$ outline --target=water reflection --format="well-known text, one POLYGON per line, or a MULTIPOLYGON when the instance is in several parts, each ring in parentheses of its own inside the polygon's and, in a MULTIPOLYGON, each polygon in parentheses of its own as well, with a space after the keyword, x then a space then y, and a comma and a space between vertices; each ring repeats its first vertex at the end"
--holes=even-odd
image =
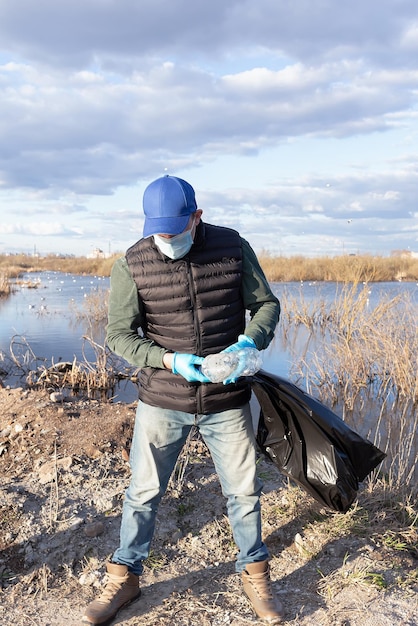
MULTIPOLYGON (((91 320, 78 314, 83 309, 86 298, 109 288, 109 277, 81 276, 57 272, 26 273, 11 297, 0 299, 0 353, 9 354, 12 340, 17 343, 23 338, 22 350, 30 348, 40 362, 46 363, 78 360, 95 357, 94 353, 83 339, 86 334, 99 344, 104 342, 104 322, 91 328, 91 320)), ((318 302, 328 303, 336 298, 341 286, 335 283, 309 282, 272 283, 273 290, 282 303, 283 313, 274 341, 263 353, 263 367, 268 371, 299 382, 302 375, 304 362, 312 362, 317 350, 317 345, 308 329, 302 325, 289 335, 285 330, 287 325, 284 316, 289 307, 300 308, 318 307, 318 302)), ((407 292, 414 302, 418 302, 418 286, 414 283, 374 283, 367 286, 370 307, 376 306, 382 296, 391 297, 407 292)), ((135 397, 136 392, 126 382, 118 392, 118 399, 135 397)))
POLYGON ((70 360, 81 357, 82 337, 87 330, 85 321, 79 320, 74 313, 74 306, 81 307, 85 297, 102 287, 108 288, 109 282, 108 278, 62 274, 58 272, 29 273, 20 278, 12 295, 6 298, 0 299, 0 351, 8 352, 11 338, 16 335, 25 337, 35 353, 41 358, 60 360, 70 360))
MULTIPOLYGON (((417 436, 418 430, 417 403, 418 391, 416 354, 418 350, 416 307, 418 303, 418 286, 414 283, 373 283, 357 286, 347 293, 347 286, 334 283, 276 283, 271 286, 282 303, 282 317, 274 340, 263 354, 263 368, 267 371, 291 380, 332 408, 358 432, 388 451, 390 462, 395 464, 400 479, 412 480, 418 466, 417 436), (384 300, 392 302, 385 309, 384 300), (405 371, 396 372, 396 367, 405 371)), ((100 346, 104 345, 105 317, 96 322, 91 310, 86 312, 86 303, 96 297, 96 309, 108 291, 109 279, 52 272, 25 275, 12 295, 0 301, 0 360, 0 376, 5 384, 25 384, 16 373, 11 377, 5 370, 6 359, 19 352, 19 359, 33 359, 32 366, 78 360, 95 362, 97 355, 86 340, 86 335, 100 346)), ((137 398, 137 387, 127 379, 116 386, 115 400, 130 402, 137 398)), ((121 371, 125 365, 119 360, 121 371)))

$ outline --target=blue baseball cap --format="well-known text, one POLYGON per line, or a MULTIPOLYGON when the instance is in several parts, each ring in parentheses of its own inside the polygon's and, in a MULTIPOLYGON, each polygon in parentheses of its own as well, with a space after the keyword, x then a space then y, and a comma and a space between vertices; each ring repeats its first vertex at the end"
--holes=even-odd
POLYGON ((177 177, 167 175, 156 180, 148 185, 144 192, 143 199, 143 209, 145 216, 143 235, 145 237, 156 234, 163 234, 176 235, 182 232, 187 226, 191 214, 195 212, 197 208, 194 189, 189 183, 182 179, 177 177))

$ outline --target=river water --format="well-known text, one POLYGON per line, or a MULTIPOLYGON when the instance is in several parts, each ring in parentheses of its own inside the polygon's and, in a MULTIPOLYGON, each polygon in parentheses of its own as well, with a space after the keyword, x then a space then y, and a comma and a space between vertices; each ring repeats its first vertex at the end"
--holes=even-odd
MULTIPOLYGON (((21 278, 13 293, 8 298, 0 298, 0 355, 10 355, 10 348, 17 350, 29 350, 48 366, 53 362, 81 360, 89 356, 89 347, 83 339, 85 335, 90 336, 91 329, 85 319, 75 313, 83 310, 84 303, 89 296, 102 293, 109 288, 109 277, 83 276, 57 272, 28 273, 21 278)), ((319 299, 326 300, 335 298, 338 285, 334 283, 273 283, 272 287, 276 295, 282 300, 290 297, 303 299, 305 304, 319 299)), ((277 338, 263 354, 263 369, 287 378, 295 354, 290 352, 281 338, 279 324, 277 338)), ((418 302, 418 285, 414 283, 391 282, 370 284, 370 305, 376 303, 382 295, 393 297, 407 290, 414 302, 418 302)), ((129 387, 119 391, 119 399, 130 401, 134 399, 137 392, 129 387)), ((104 340, 104 324, 102 324, 101 336, 93 338, 99 343, 104 340)), ((20 381, 5 378, 3 373, 3 381, 10 384, 16 384, 20 381)), ((92 361, 95 355, 91 352, 92 361)))

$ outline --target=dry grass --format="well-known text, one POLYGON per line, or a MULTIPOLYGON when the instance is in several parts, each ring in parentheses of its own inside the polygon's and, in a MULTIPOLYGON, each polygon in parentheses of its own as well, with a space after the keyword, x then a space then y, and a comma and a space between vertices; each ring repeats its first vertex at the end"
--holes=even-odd
POLYGON ((342 566, 328 575, 324 575, 318 585, 318 593, 329 601, 346 588, 351 588, 353 594, 355 587, 373 586, 383 590, 387 585, 384 577, 381 573, 376 571, 376 565, 372 559, 363 559, 359 562, 352 563, 346 558, 342 566))
POLYGON ((11 291, 11 286, 8 274, 4 272, 0 272, 0 297, 3 297, 9 295, 11 291))
POLYGON ((384 464, 387 479, 394 489, 416 490, 418 459, 418 324, 417 307, 406 294, 392 298, 382 296, 375 307, 369 304, 369 286, 354 284, 343 286, 333 302, 317 301, 309 304, 304 301, 302 291, 298 298, 283 298, 282 328, 288 350, 294 346, 295 353, 304 355, 294 363, 292 377, 304 385, 310 393, 335 409, 360 433, 367 436, 388 453, 388 459, 384 464), (296 341, 297 336, 305 347, 296 341))
MULTIPOLYGON (((273 256, 266 252, 262 252, 259 256, 260 262, 269 280, 273 282, 314 281, 331 281, 342 282, 410 280, 418 280, 418 259, 406 256, 395 256, 384 257, 368 255, 343 255, 332 257, 327 256, 312 258, 301 256, 273 256)), ((35 257, 31 255, 0 255, 0 274, 3 270, 11 277, 15 277, 24 272, 35 272, 48 270, 104 276, 109 276, 111 268, 114 262, 122 253, 118 253, 106 258, 66 257, 51 255, 43 257, 35 257)))
MULTIPOLYGON (((271 280, 325 279, 334 280, 351 279, 352 283, 342 283, 333 303, 319 297, 313 302, 306 302, 302 288, 298 295, 282 297, 282 315, 280 327, 286 348, 296 356, 290 377, 336 411, 359 432, 371 439, 388 454, 382 479, 394 490, 407 494, 416 493, 418 458, 418 331, 416 306, 406 294, 395 298, 381 297, 377 305, 370 306, 368 280, 389 280, 396 275, 411 278, 416 275, 418 260, 409 258, 341 257, 332 259, 274 258, 264 256, 261 260, 271 280), (274 273, 278 268, 285 273, 278 275, 274 273)), ((28 385, 55 390, 69 388, 76 393, 81 391, 91 397, 109 397, 121 379, 137 380, 134 368, 123 369, 105 347, 101 333, 107 314, 107 290, 98 290, 87 297, 82 309, 74 310, 75 315, 86 322, 85 346, 89 348, 82 361, 47 365, 38 361, 23 337, 13 337, 11 347, 11 365, 26 373, 28 385)), ((99 273, 97 263, 113 264, 114 259, 81 259, 79 264, 73 259, 52 258, 36 260, 56 269, 69 262, 72 272, 88 268, 99 273)), ((2 369, 8 371, 8 365, 3 358, 2 369)), ((18 259, 21 266, 29 259, 18 259)), ((5 259, 0 256, 0 268, 5 259)))
POLYGON ((90 337, 83 336, 83 360, 75 359, 71 362, 61 362, 50 365, 42 365, 28 371, 26 379, 26 383, 30 388, 47 389, 51 392, 59 391, 64 399, 66 394, 65 390, 70 390, 73 395, 81 395, 90 399, 108 400, 114 395, 118 383, 122 380, 130 379, 135 382, 136 378, 135 370, 124 371, 118 366, 114 356, 107 347, 93 341, 90 337), (95 355, 93 359, 85 354, 87 350, 95 355))
POLYGON ((0 371, 9 375, 13 372, 25 377, 26 383, 29 387, 47 389, 51 392, 58 392, 65 396, 64 390, 70 390, 75 395, 81 393, 91 399, 106 399, 113 395, 117 385, 122 379, 129 379, 136 380, 136 374, 132 371, 122 370, 117 359, 104 344, 104 326, 107 319, 108 289, 97 289, 86 296, 83 300, 81 307, 72 304, 72 311, 77 320, 83 320, 86 330, 83 340, 82 349, 83 358, 79 360, 75 359, 70 362, 56 362, 47 363, 45 359, 39 359, 24 336, 16 335, 11 338, 8 356, 0 352, 0 371))
POLYGON ((9 277, 17 277, 23 273, 32 272, 39 272, 49 270, 53 271, 68 272, 81 275, 86 275, 109 276, 112 265, 121 254, 120 252, 107 258, 95 258, 49 255, 42 257, 38 257, 31 255, 0 255, 0 272, 6 271, 9 277))
POLYGON ((399 570, 399 563, 406 562, 406 558, 414 560, 418 555, 418 513, 415 500, 410 499, 405 502, 396 497, 396 492, 383 481, 377 481, 374 485, 361 494, 359 499, 346 514, 334 514, 332 518, 325 516, 321 522, 317 520, 308 526, 310 534, 317 535, 324 541, 328 537, 338 537, 349 535, 367 538, 370 543, 370 554, 365 553, 354 558, 354 555, 346 554, 340 567, 325 575, 320 572, 322 577, 318 587, 319 594, 329 599, 348 587, 352 588, 372 586, 380 590, 385 589, 388 585, 388 580, 405 588, 413 588, 417 581, 414 571, 408 572, 403 577, 400 572, 397 579, 385 575, 385 570, 399 570), (377 562, 373 555, 376 548, 381 550, 381 560, 377 562))
POLYGON ((352 282, 373 281, 378 282, 400 280, 418 280, 418 258, 397 256, 385 257, 366 255, 344 255, 333 257, 324 257, 310 258, 302 256, 284 257, 277 257, 264 253, 259 256, 260 262, 269 280, 273 282, 316 281, 352 282))
MULTIPOLYGON (((389 455, 383 466, 384 479, 393 490, 403 491, 406 495, 416 492, 418 465, 418 330, 416 305, 410 300, 407 294, 393 298, 381 296, 375 307, 369 304, 369 285, 354 283, 341 286, 333 302, 318 297, 313 303, 305 301, 302 289, 299 294, 282 298, 282 318, 280 326, 286 349, 294 352, 295 358, 290 378, 337 412, 357 431, 374 442, 389 455)), ((82 360, 68 363, 47 364, 39 361, 23 337, 13 337, 11 344, 11 364, 2 359, 1 367, 6 372, 12 365, 25 375, 29 386, 60 392, 68 388, 75 394, 82 393, 91 398, 111 398, 121 379, 137 381, 137 371, 119 362, 104 344, 103 332, 107 311, 107 290, 98 290, 85 299, 81 309, 74 309, 75 315, 86 322, 82 360)))
MULTIPOLYGON (((0 254, 0 297, 10 295, 13 285, 22 274, 46 271, 48 270, 83 275, 110 276, 111 269, 115 261, 122 254, 115 254, 107 258, 68 257, 64 257, 53 255, 49 255, 45 257, 35 257, 31 255, 5 255, 0 254)), ((25 286, 35 288, 39 285, 35 282, 25 281, 25 286)))
POLYGON ((108 303, 109 295, 109 290, 104 288, 99 288, 89 292, 84 299, 81 307, 74 302, 70 303, 70 307, 72 311, 77 319, 87 321, 89 327, 93 327, 96 325, 103 325, 107 320, 108 303))

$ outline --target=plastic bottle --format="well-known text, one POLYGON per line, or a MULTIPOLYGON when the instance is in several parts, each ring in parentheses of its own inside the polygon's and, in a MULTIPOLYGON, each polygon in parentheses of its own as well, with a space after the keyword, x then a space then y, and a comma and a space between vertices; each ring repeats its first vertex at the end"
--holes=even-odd
POLYGON ((244 368, 240 375, 243 376, 250 376, 254 374, 261 369, 262 365, 262 361, 261 354, 257 349, 253 348, 242 348, 238 353, 239 361, 241 366, 243 359, 244 363, 244 368))
POLYGON ((206 356, 202 364, 201 369, 202 373, 206 376, 213 382, 223 382, 236 368, 239 361, 238 352, 232 352, 224 353, 222 352, 206 356))
POLYGON ((243 348, 237 351, 227 352, 223 352, 207 356, 202 363, 201 368, 203 374, 209 378, 213 382, 222 382, 233 374, 237 368, 239 372, 238 376, 250 376, 257 372, 262 366, 262 361, 260 353, 256 348, 243 348))

